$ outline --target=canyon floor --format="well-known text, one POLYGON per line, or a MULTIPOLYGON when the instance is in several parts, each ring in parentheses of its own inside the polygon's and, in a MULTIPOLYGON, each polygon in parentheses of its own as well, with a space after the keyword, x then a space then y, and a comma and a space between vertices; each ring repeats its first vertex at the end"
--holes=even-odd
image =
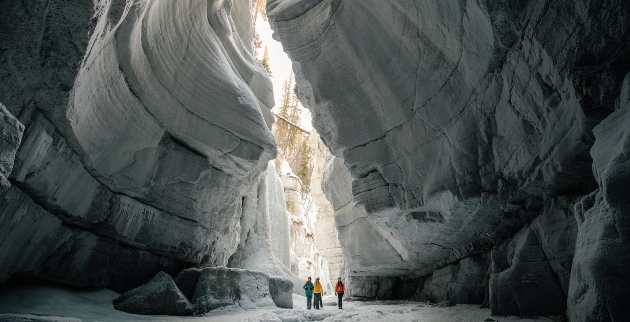
POLYGON ((0 291, 0 321, 36 321, 27 318, 38 318, 42 321, 62 321, 66 322, 87 321, 226 321, 351 321, 438 321, 442 322, 457 321, 536 321, 540 322, 555 321, 549 318, 535 318, 503 317, 491 316, 490 309, 481 309, 476 305, 458 305, 454 307, 434 307, 425 303, 402 301, 345 302, 343 310, 338 310, 334 297, 325 297, 323 310, 306 310, 302 304, 306 302, 304 296, 294 295, 294 309, 262 308, 251 310, 231 307, 215 310, 206 315, 193 317, 153 316, 134 315, 115 310, 111 303, 120 294, 104 289, 87 289, 62 287, 55 285, 22 285, 4 287, 0 291))

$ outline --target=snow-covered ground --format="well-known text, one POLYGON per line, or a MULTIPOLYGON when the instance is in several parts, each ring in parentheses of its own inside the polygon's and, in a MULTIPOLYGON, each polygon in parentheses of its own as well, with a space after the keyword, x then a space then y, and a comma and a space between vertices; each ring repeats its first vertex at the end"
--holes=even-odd
MULTIPOLYGON (((454 307, 440 308, 421 303, 402 301, 352 302, 344 302, 344 310, 337 309, 335 299, 330 297, 324 299, 324 310, 305 310, 305 296, 294 295, 294 309, 265 308, 246 311, 239 308, 225 308, 216 310, 203 316, 193 317, 145 316, 128 314, 114 309, 110 301, 119 295, 112 291, 100 289, 92 290, 73 288, 63 288, 49 285, 25 286, 2 286, 0 288, 0 322, 3 314, 28 314, 78 318, 84 321, 194 321, 198 322, 215 321, 280 321, 284 322, 313 321, 436 321, 444 322, 458 321, 482 321, 489 319, 500 321, 528 321, 517 317, 492 317, 488 309, 480 309, 475 305, 458 305, 454 307)), ((541 317, 537 322, 548 322, 553 320, 541 317)))

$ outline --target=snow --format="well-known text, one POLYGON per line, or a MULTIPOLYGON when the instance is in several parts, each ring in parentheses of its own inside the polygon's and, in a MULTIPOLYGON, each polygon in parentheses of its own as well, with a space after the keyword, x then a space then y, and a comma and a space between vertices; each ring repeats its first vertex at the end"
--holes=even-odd
MULTIPOLYGON (((384 321, 412 321, 423 322, 438 321, 442 322, 457 321, 483 321, 488 318, 503 321, 525 321, 534 320, 515 317, 492 317, 489 309, 479 309, 477 305, 461 305, 445 308, 433 307, 425 303, 402 301, 344 302, 344 310, 337 309, 335 297, 325 297, 323 310, 305 310, 306 297, 298 295, 293 295, 295 309, 263 308, 248 310, 233 306, 217 309, 203 316, 191 317, 147 316, 128 314, 114 309, 111 303, 119 294, 105 289, 62 288, 55 285, 30 285, 28 286, 7 286, 0 289, 0 321, 3 314, 27 314, 59 316, 78 318, 84 321, 194 321, 198 322, 223 321, 269 321, 287 322, 292 321, 384 321)), ((549 322, 554 320, 538 317, 537 322, 549 322)))

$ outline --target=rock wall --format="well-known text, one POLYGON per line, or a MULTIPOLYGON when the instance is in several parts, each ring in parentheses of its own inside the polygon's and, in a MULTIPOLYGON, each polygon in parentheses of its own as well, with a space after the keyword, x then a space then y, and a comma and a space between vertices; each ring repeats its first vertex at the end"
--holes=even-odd
POLYGON ((15 155, 21 141, 24 129, 24 127, 0 102, 0 133, 2 136, 0 140, 0 193, 10 187, 10 183, 7 178, 11 172, 14 164, 15 155))
POLYGON ((299 276, 302 281, 306 281, 309 276, 314 280, 319 277, 326 294, 332 294, 332 286, 328 260, 321 255, 316 245, 317 236, 314 231, 316 220, 316 216, 319 212, 318 206, 314 201, 311 194, 304 191, 302 182, 293 172, 288 163, 282 159, 276 160, 280 164, 278 170, 282 183, 286 200, 286 209, 290 218, 290 230, 291 270, 295 275, 299 276))
POLYGON ((630 234, 630 201, 628 197, 630 186, 630 98, 630 74, 627 74, 618 103, 619 108, 594 129, 596 140, 591 152, 593 159, 593 171, 599 186, 598 190, 580 200, 575 206, 577 225, 577 236, 575 252, 568 291, 568 317, 573 321, 621 321, 630 319, 629 307, 630 303, 629 293, 630 281, 626 273, 630 267, 630 246, 628 242, 630 234))
POLYGON ((322 182, 326 158, 329 153, 328 149, 321 141, 317 132, 314 129, 309 136, 309 146, 313 154, 313 169, 310 186, 310 194, 318 208, 316 220, 314 226, 315 244, 320 254, 328 260, 330 276, 333 283, 341 276, 341 265, 343 257, 337 229, 334 219, 335 213, 332 205, 322 189, 322 182))
MULTIPOLYGON (((431 293, 460 299, 462 294, 446 295, 445 291, 460 277, 444 277, 448 282, 433 284, 448 270, 482 253, 493 258, 489 300, 496 314, 562 314, 567 307, 571 320, 624 320, 622 299, 628 298, 627 276, 616 273, 625 269, 627 240, 623 238, 627 209, 620 195, 628 185, 625 163, 628 124, 622 106, 628 99, 624 79, 630 70, 630 52, 626 49, 630 36, 630 9, 624 1, 567 0, 463 1, 405 1, 394 4, 382 1, 341 1, 269 0, 267 8, 273 30, 293 61, 298 95, 313 116, 313 125, 332 154, 322 189, 332 204, 348 275, 365 295, 374 284, 360 282, 376 278, 430 278, 431 293), (529 287, 526 282, 539 277, 550 283, 548 288, 529 287), (542 293, 551 300, 538 309, 534 303, 542 293), (584 196, 572 212, 569 205, 584 196), (491 292, 497 284, 502 293, 491 292), (571 221, 574 211, 578 225, 571 221)), ((487 283, 479 269, 474 279, 487 283)))
POLYGON ((289 225, 289 213, 286 208, 285 194, 282 180, 276 172, 274 161, 269 161, 267 169, 260 177, 258 182, 243 199, 242 208, 242 214, 240 218, 240 240, 237 250, 228 262, 229 267, 260 271, 273 276, 283 276, 291 279, 295 294, 302 294, 303 279, 292 271, 291 252, 291 235, 289 225))
POLYGON ((7 108, 2 110, 1 172, 2 188, 0 208, 0 283, 15 273, 30 273, 36 276, 72 284, 108 287, 120 291, 140 285, 161 270, 174 273, 188 265, 226 265, 238 247, 242 198, 249 192, 276 153, 275 143, 270 131, 273 96, 270 79, 253 56, 253 26, 250 1, 62 1, 4 1, 0 3, 3 14, 0 21, 0 100, 7 108), (26 127, 19 149, 15 152, 22 130, 15 118, 26 127), (12 186, 7 189, 7 176, 12 186))

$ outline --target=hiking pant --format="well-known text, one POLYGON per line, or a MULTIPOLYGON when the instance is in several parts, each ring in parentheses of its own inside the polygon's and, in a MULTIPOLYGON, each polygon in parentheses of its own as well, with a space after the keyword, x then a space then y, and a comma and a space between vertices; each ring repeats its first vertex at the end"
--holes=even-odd
POLYGON ((342 298, 344 294, 345 293, 337 293, 338 297, 338 308, 342 308, 342 298))
POLYGON ((314 295, 314 307, 315 309, 319 309, 320 308, 320 304, 322 301, 321 293, 313 293, 314 295))
POLYGON ((307 302, 307 309, 310 309, 311 307, 312 300, 312 296, 308 296, 308 295, 306 296, 307 302))

